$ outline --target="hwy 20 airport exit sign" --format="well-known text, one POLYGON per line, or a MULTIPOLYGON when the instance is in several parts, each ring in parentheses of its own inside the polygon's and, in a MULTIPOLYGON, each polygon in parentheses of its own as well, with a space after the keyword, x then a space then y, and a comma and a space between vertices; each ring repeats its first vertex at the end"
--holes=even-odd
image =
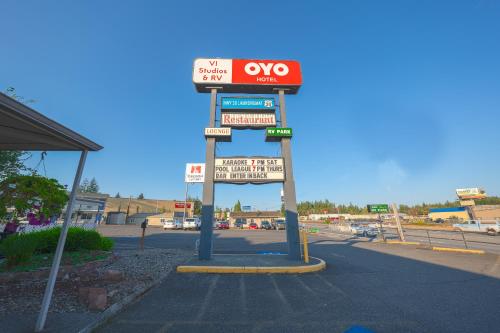
POLYGON ((276 89, 283 88, 287 94, 296 94, 302 83, 302 79, 300 63, 292 60, 266 60, 244 59, 221 59, 215 58, 211 59, 199 58, 194 60, 193 73, 193 81, 196 87, 197 91, 206 93, 210 92, 210 88, 222 88, 222 92, 235 93, 276 93, 276 89))
POLYGON ((368 212, 371 213, 388 213, 389 211, 389 206, 386 204, 374 204, 370 205, 367 205, 368 212))

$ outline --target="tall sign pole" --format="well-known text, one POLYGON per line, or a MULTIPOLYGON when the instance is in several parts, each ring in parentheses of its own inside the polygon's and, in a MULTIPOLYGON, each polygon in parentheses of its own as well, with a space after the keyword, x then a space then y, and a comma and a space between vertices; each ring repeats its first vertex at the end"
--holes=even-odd
MULTIPOLYGON (((207 260, 211 259, 212 251, 213 224, 214 206, 214 174, 215 152, 215 137, 206 137, 206 156, 205 161, 206 165, 205 176, 205 180, 203 186, 202 209, 202 216, 200 238, 199 252, 198 254, 200 260, 207 260)), ((217 96, 217 87, 211 87, 210 115, 208 127, 212 128, 215 127, 216 106, 217 96)))
MULTIPOLYGON (((301 260, 300 245, 300 239, 298 223, 297 203, 296 202, 295 184, 293 174, 290 138, 283 137, 281 141, 281 149, 285 167, 284 195, 285 215, 287 224, 286 229, 288 249, 288 258, 292 260, 301 260)), ((285 97, 285 93, 284 89, 279 89, 279 104, 281 123, 281 127, 287 127, 285 97)))

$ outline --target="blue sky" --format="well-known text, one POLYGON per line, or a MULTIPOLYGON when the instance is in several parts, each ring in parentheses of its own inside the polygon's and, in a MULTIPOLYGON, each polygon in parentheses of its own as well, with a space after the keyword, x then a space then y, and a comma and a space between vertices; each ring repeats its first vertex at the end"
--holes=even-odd
MULTIPOLYGON (((384 202, 412 203, 453 200, 456 187, 484 187, 489 194, 500 195, 500 92, 500 1, 454 1, 107 1, 64 2, 48 1, 2 1, 0 13, 0 27, 3 36, 0 54, 0 90, 13 86, 19 94, 36 100, 35 109, 103 145, 105 150, 90 154, 84 176, 97 178, 103 192, 112 194, 137 195, 142 192, 149 198, 183 198, 183 175, 186 162, 203 162, 205 153, 203 131, 208 122, 209 95, 196 93, 191 80, 192 62, 197 57, 292 59, 301 61, 304 84, 299 94, 287 98, 288 124, 294 131, 292 146, 298 200, 328 199, 337 202, 362 204, 384 202)), ((280 206, 280 184, 257 186, 216 185, 215 205, 232 206, 236 200, 259 209, 274 209, 280 206)), ((279 153, 278 143, 264 143, 262 131, 237 131, 232 142, 219 144, 217 155, 275 155, 279 153)), ((79 154, 50 152, 46 158, 47 175, 70 185, 79 154)), ((201 185, 191 185, 190 192, 201 197, 201 185)), ((35 153, 31 164, 38 161, 40 153, 35 153)))

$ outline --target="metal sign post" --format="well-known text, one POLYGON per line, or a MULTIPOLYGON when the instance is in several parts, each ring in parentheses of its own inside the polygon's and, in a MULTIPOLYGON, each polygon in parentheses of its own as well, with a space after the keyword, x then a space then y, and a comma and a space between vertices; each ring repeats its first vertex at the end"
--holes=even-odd
POLYGON ((392 205, 393 212, 395 216, 396 223, 400 239, 400 240, 404 242, 405 241, 405 237, 403 231, 400 220, 399 213, 397 206, 394 202, 392 205))
MULTIPOLYGON (((290 140, 291 138, 283 137, 281 141, 281 146, 282 156, 284 160, 285 168, 284 195, 284 199, 286 223, 286 229, 288 248, 288 258, 292 260, 301 260, 300 245, 300 239, 298 223, 297 203, 296 202, 295 184, 293 174, 290 140)), ((285 91, 281 88, 279 91, 279 104, 281 123, 281 127, 287 127, 285 97, 285 91)))
MULTIPOLYGON (((206 137, 206 156, 205 161, 206 165, 205 176, 205 180, 203 186, 202 209, 202 215, 200 237, 200 242, 198 254, 200 260, 207 260, 211 259, 212 251, 213 222, 214 208, 214 174, 215 152, 215 137, 206 137)), ((217 87, 211 87, 210 117, 208 127, 212 128, 215 127, 216 106, 217 96, 217 87)))

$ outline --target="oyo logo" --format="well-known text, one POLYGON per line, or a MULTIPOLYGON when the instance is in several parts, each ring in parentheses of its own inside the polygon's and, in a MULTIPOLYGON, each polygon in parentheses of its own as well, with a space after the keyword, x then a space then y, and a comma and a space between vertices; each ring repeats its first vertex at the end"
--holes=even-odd
POLYGON ((201 165, 196 165, 198 166, 191 166, 191 173, 193 174, 197 173, 201 173, 201 165))
POLYGON ((247 74, 255 76, 261 73, 261 70, 265 76, 271 75, 271 69, 275 75, 280 76, 284 76, 288 74, 289 70, 288 66, 283 63, 264 63, 260 62, 258 63, 254 62, 250 62, 245 65, 244 69, 247 74))

